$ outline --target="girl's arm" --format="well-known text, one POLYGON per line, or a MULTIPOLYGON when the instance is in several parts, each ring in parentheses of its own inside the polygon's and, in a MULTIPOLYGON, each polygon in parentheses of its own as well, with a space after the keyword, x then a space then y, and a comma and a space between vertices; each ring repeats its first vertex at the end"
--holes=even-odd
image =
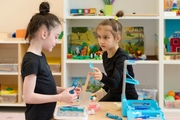
MULTIPOLYGON (((98 80, 105 84, 108 88, 113 88, 111 89, 116 88, 114 89, 118 88, 120 82, 121 82, 123 75, 124 62, 126 59, 126 57, 123 57, 119 58, 116 62, 116 63, 112 76, 109 77, 103 73, 102 74, 98 68, 94 68, 92 69, 96 71, 92 73, 94 77, 94 79, 98 80)), ((128 65, 127 68, 129 73, 133 78, 134 76, 132 65, 128 65)), ((128 75, 127 77, 129 77, 128 75)))
POLYGON ((57 92, 58 94, 64 91, 65 89, 65 88, 57 86, 56 85, 57 92))
POLYGON ((51 102, 61 101, 63 102, 70 103, 75 102, 76 98, 77 100, 77 96, 76 92, 75 94, 70 94, 69 91, 73 89, 73 87, 69 88, 68 88, 61 93, 62 94, 51 95, 47 95, 43 94, 35 93, 34 92, 36 81, 36 76, 35 74, 31 74, 31 75, 26 76, 24 80, 23 89, 23 94, 25 102, 25 103, 32 104, 39 104, 51 102))
MULTIPOLYGON (((63 92, 63 91, 67 89, 62 87, 57 86, 56 89, 57 87, 57 92, 58 94, 63 92)), ((74 91, 75 91, 78 96, 81 92, 81 88, 77 87, 76 87, 74 91)))

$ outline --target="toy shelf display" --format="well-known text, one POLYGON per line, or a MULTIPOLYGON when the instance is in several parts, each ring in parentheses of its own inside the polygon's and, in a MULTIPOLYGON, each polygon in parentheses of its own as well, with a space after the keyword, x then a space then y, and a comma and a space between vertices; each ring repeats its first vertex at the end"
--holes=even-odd
POLYGON ((180 10, 179 6, 180 2, 179 0, 164 0, 164 16, 179 16, 180 14, 180 10))
POLYGON ((180 109, 180 92, 175 92, 171 90, 165 94, 164 97, 165 107, 169 109, 175 108, 180 109))
POLYGON ((179 29, 180 25, 178 24, 179 22, 179 20, 166 20, 165 23, 165 29, 166 27, 165 31, 164 46, 165 46, 164 51, 165 58, 163 59, 172 60, 179 60, 180 58, 180 33, 179 29))
POLYGON ((90 8, 88 9, 71 9, 70 12, 71 10, 71 15, 76 16, 82 15, 89 16, 95 16, 96 14, 96 8, 90 8))
MULTIPOLYGON (((73 27, 69 29, 72 31, 68 37, 68 44, 67 46, 68 50, 67 59, 82 60, 102 60, 102 54, 103 52, 99 46, 97 41, 97 36, 95 30, 97 28, 93 27, 73 27)), ((145 37, 144 27, 142 26, 134 26, 128 27, 124 26, 123 28, 122 35, 122 39, 119 45, 122 49, 124 49, 129 56, 131 60, 157 60, 157 56, 155 55, 145 55, 144 50, 145 52, 145 48, 144 43, 146 38, 145 37)))

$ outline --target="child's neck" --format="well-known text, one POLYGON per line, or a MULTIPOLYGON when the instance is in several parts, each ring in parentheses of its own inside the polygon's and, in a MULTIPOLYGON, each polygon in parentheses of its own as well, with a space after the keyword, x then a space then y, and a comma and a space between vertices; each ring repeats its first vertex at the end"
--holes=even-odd
POLYGON ((110 58, 114 56, 116 52, 119 47, 120 46, 117 46, 109 50, 107 50, 108 56, 106 57, 110 58))
POLYGON ((42 56, 41 52, 42 52, 41 42, 40 44, 39 42, 41 41, 33 40, 32 40, 29 47, 27 51, 30 52, 31 52, 37 55, 42 56))

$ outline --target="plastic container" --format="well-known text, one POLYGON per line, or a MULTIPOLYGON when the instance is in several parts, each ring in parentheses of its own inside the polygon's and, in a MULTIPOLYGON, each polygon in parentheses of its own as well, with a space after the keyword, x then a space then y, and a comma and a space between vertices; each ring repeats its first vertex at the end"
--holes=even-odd
POLYGON ((174 106, 174 100, 172 101, 173 100, 168 100, 164 99, 165 103, 165 107, 168 109, 175 107, 174 106))
POLYGON ((18 95, 16 90, 6 91, 7 90, 2 90, 0 93, 0 95, 2 99, 2 103, 16 103, 17 101, 17 95, 18 95))
POLYGON ((144 110, 142 111, 147 110, 154 110, 161 111, 161 109, 158 105, 158 103, 154 100, 127 100, 126 104, 127 102, 127 111, 130 111, 135 110, 137 111, 144 110))
POLYGON ((128 120, 145 120, 143 119, 148 120, 165 120, 164 115, 165 114, 161 111, 128 111, 128 120))
POLYGON ((180 109, 180 100, 166 100, 165 98, 164 102, 165 100, 165 106, 167 109, 176 108, 180 109))
MULTIPOLYGON (((65 107, 63 106, 56 106, 54 113, 54 115, 53 115, 55 120, 88 120, 87 108, 83 106, 69 106, 70 107, 79 107, 84 108, 84 109, 83 113, 82 111, 77 112, 79 111, 72 111, 74 110, 68 111, 63 111, 59 108, 65 107)), ((64 106, 67 107, 68 107, 68 106, 64 106)))
POLYGON ((52 72, 60 72, 60 64, 49 64, 49 66, 52 72))
POLYGON ((180 110, 180 100, 175 100, 174 102, 174 106, 175 108, 179 108, 180 110))
POLYGON ((148 99, 148 100, 151 99, 156 100, 156 97, 157 89, 155 89, 155 88, 143 85, 139 85, 141 86, 136 86, 136 90, 139 96, 138 99, 140 100, 145 99, 143 100, 148 99))
POLYGON ((3 103, 16 103, 17 101, 18 92, 17 91, 17 86, 15 85, 3 85, 1 86, 0 97, 0 101, 3 103))
POLYGON ((0 72, 17 72, 18 69, 18 65, 16 64, 0 64, 0 72))

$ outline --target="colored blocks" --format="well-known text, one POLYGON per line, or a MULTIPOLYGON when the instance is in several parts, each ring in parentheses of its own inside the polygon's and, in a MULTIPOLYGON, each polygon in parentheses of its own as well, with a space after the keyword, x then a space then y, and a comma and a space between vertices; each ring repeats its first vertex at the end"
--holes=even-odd
POLYGON ((78 13, 78 9, 71 9, 71 13, 78 13))
POLYGON ((78 9, 72 9, 70 10, 70 14, 74 16, 84 15, 89 16, 96 15, 96 8, 84 8, 86 9, 80 8, 76 8, 78 9))
POLYGON ((84 13, 84 9, 78 9, 78 13, 84 13))
POLYGON ((90 9, 84 9, 84 14, 89 14, 90 13, 90 9))
POLYGON ((96 14, 96 8, 90 8, 90 14, 96 14))

